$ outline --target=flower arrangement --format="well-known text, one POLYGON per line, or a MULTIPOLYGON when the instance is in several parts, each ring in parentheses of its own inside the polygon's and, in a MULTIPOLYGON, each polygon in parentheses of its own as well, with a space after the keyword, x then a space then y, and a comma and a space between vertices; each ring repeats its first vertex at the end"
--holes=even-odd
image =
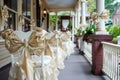
POLYGON ((96 29, 94 24, 90 24, 90 26, 88 26, 83 32, 82 30, 82 34, 83 36, 87 34, 93 34, 94 33, 96 29))
POLYGON ((83 32, 82 30, 83 40, 84 40, 88 42, 89 40, 89 38, 91 34, 94 34, 96 29, 94 24, 90 24, 90 26, 88 26, 83 32))

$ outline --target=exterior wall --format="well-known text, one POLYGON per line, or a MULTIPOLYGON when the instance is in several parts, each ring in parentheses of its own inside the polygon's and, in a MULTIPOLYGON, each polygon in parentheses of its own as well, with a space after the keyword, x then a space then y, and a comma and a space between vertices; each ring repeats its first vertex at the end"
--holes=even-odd
POLYGON ((10 55, 10 54, 7 49, 6 49, 3 41, 0 41, 0 68, 11 62, 10 55))
MULTIPOLYGON (((15 20, 16 25, 15 26, 16 27, 16 30, 20 30, 21 31, 22 30, 22 24, 19 22, 19 19, 20 19, 20 15, 22 15, 22 0, 17 0, 17 11, 15 12, 16 15, 15 17, 16 20, 15 20)), ((30 17, 32 17, 30 19, 28 18, 27 20, 30 22, 31 19, 34 19, 35 22, 38 22, 36 21, 37 20, 36 17, 38 17, 36 16, 36 0, 30 0, 31 3, 30 9, 31 9, 31 14, 30 17)), ((39 0, 39 4, 40 4, 41 11, 40 11, 40 24, 42 24, 43 11, 45 7, 44 2, 43 1, 39 0)), ((2 25, 2 18, 0 18, 0 30, 4 30, 4 26, 1 26, 2 25)), ((0 7, 4 5, 4 0, 2 0, 0 1, 0 7)), ((46 30, 46 23, 45 23, 45 27, 42 28, 46 30)), ((32 29, 34 29, 33 27, 32 29)), ((12 9, 11 10, 12 10, 12 9)), ((25 16, 24 16, 25 17, 25 16)), ((26 19, 26 18, 25 18, 26 19)), ((45 21, 46 22, 46 21, 45 21)))
POLYGON ((113 25, 119 25, 120 27, 120 6, 119 6, 112 18, 113 22, 113 25))
MULTIPOLYGON (((10 58, 10 54, 7 49, 6 49, 4 44, 4 40, 0 39, 0 68, 6 65, 11 62, 10 58)), ((19 24, 20 15, 22 15, 22 0, 17 0, 17 10, 15 14, 16 14, 16 18, 15 16, 16 20, 15 21, 16 25, 15 25, 17 30, 21 30, 20 31, 22 30, 22 26, 23 25, 19 24)), ((30 5, 31 11, 31 16, 30 14, 31 19, 28 20, 30 21, 32 19, 34 19, 36 23, 36 16, 37 18, 36 13, 36 0, 31 0, 31 7, 30 5)), ((4 26, 2 26, 2 19, 0 16, 0 31, 3 30, 4 30, 4 26)), ((41 20, 42 22, 43 13, 42 15, 44 7, 45 6, 41 5, 42 9, 41 14, 41 20)), ((4 0, 1 0, 0 3, 0 9, 4 4, 4 0)), ((45 28, 43 29, 46 29, 46 25, 45 28)))

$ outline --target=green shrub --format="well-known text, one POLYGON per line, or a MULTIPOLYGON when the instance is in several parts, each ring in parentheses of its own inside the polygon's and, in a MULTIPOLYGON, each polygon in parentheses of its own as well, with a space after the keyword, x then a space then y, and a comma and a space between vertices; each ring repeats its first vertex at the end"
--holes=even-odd
POLYGON ((112 26, 108 26, 107 28, 106 26, 106 31, 109 32, 109 31, 111 27, 112 26))
POLYGON ((113 35, 114 39, 115 38, 120 35, 120 26, 115 25, 113 26, 109 29, 109 34, 113 35))
POLYGON ((117 37, 115 38, 113 38, 112 42, 117 42, 118 41, 117 37))

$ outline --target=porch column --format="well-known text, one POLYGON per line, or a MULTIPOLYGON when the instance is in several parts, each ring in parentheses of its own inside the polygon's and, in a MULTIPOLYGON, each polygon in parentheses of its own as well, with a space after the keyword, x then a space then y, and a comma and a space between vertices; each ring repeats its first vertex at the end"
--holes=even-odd
MULTIPOLYGON (((2 24, 2 18, 0 18, 0 31, 3 30, 4 30, 4 26, 2 24)), ((1 8, 4 4, 3 0, 1 0, 0 2, 0 6, 1 8)))
MULTIPOLYGON (((104 20, 100 18, 99 21, 98 25, 97 26, 96 34, 106 34, 107 33, 105 29, 105 24, 104 20)), ((104 11, 105 7, 105 0, 96 0, 96 4, 97 12, 99 15, 104 11)))
POLYGON ((82 21, 81 19, 82 25, 86 25, 86 0, 82 0, 81 2, 81 6, 82 7, 81 10, 82 8, 81 13, 82 21))
POLYGON ((78 8, 77 11, 78 15, 77 19, 78 17, 78 21, 77 24, 79 29, 80 27, 80 21, 81 9, 81 4, 80 0, 78 2, 78 8))
MULTIPOLYGON (((75 28, 77 28, 77 11, 75 11, 75 28)), ((76 35, 76 30, 75 33, 76 35)))
POLYGON ((22 15, 22 0, 18 0, 17 3, 18 7, 17 5, 18 15, 18 29, 17 27, 18 30, 22 31, 22 22, 20 22, 20 15, 22 15))
POLYGON ((56 11, 56 32, 58 29, 58 13, 56 11))
POLYGON ((74 43, 74 24, 75 26, 74 22, 75 24, 75 19, 74 18, 76 17, 72 16, 72 40, 74 43))
POLYGON ((78 28, 78 12, 76 8, 76 28, 78 28))
MULTIPOLYGON (((102 74, 103 60, 103 48, 101 43, 102 41, 111 42, 113 37, 110 35, 106 34, 107 32, 105 30, 105 24, 104 20, 100 19, 98 25, 97 26, 97 30, 95 34, 91 36, 93 37, 91 37, 92 43, 92 70, 93 74, 98 75, 102 74)), ((106 0, 96 0, 97 13, 100 15, 103 11, 104 9, 104 1, 106 0)))

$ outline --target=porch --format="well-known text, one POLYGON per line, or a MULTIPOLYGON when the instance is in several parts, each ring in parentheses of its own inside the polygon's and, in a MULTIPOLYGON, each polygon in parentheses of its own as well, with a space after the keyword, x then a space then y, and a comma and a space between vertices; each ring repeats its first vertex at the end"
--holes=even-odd
MULTIPOLYGON (((80 80, 78 79, 86 80, 90 79, 91 80, 105 80, 105 78, 103 78, 103 75, 106 75, 110 77, 110 79, 115 80, 120 80, 120 58, 119 60, 120 54, 120 49, 119 45, 110 43, 102 42, 105 41, 111 41, 111 35, 108 35, 108 34, 105 29, 105 25, 104 18, 108 17, 108 15, 105 15, 103 14, 105 9, 104 4, 105 0, 96 0, 97 15, 99 20, 97 23, 95 34, 90 40, 91 41, 92 39, 93 43, 88 41, 83 41, 83 36, 78 38, 78 42, 79 48, 75 48, 75 53, 65 60, 65 69, 61 70, 60 69, 60 73, 58 77, 59 80, 80 80), (84 55, 80 54, 79 53, 80 50, 80 53, 84 53, 84 55), (111 49, 111 52, 109 52, 109 49, 111 49)), ((15 24, 10 24, 12 28, 16 30, 21 31, 26 31, 30 30, 31 31, 35 29, 35 27, 40 27, 45 30, 51 33, 50 28, 49 20, 50 12, 55 12, 57 17, 56 18, 55 26, 55 30, 58 31, 58 22, 57 18, 59 13, 59 11, 69 11, 72 13, 71 14, 67 16, 71 17, 72 24, 72 28, 71 39, 74 43, 74 39, 76 32, 75 28, 76 29, 80 29, 83 31, 89 24, 86 20, 87 14, 86 10, 87 6, 86 7, 87 3, 86 0, 70 0, 68 4, 67 0, 61 0, 60 4, 59 1, 60 0, 56 0, 56 2, 55 2, 52 0, 37 0, 37 2, 34 0, 30 0, 31 2, 31 7, 30 5, 31 11, 31 15, 30 13, 29 17, 23 14, 22 11, 22 5, 20 4, 17 5, 18 8, 17 11, 10 8, 6 8, 10 13, 14 14, 14 21, 16 22, 12 22, 15 24), (12 25, 17 26, 16 28, 13 28, 12 25), (40 10, 38 12, 37 9, 39 9, 38 6, 40 7, 40 10), (29 29, 26 28, 28 28, 29 26, 29 29)), ((9 63, 11 62, 10 59, 10 54, 8 54, 9 52, 5 50, 5 46, 3 45, 3 41, 1 41, 0 46, 0 80, 7 80, 10 66, 11 66, 9 63), (8 64, 10 65, 5 66, 6 64, 8 64)), ((7 24, 5 20, 7 19, 8 15, 3 15, 5 16, 0 19, 1 20, 0 23, 1 25, 0 30, 4 30, 5 28, 5 24, 7 24)), ((61 26, 62 24, 60 31, 66 32, 67 30, 67 26, 63 26, 62 21, 61 22, 61 26)), ((0 2, 0 6, 4 6, 3 0, 0 2)), ((89 18, 92 17, 93 17, 94 20, 95 15, 92 16, 92 15, 89 14, 89 18)), ((18 3, 22 3, 22 0, 18 0, 17 4, 18 3)), ((27 14, 27 10, 25 13, 27 14)), ((95 22, 95 21, 96 20, 92 21, 95 22)), ((13 18, 13 17, 9 17, 12 18, 13 18)))

